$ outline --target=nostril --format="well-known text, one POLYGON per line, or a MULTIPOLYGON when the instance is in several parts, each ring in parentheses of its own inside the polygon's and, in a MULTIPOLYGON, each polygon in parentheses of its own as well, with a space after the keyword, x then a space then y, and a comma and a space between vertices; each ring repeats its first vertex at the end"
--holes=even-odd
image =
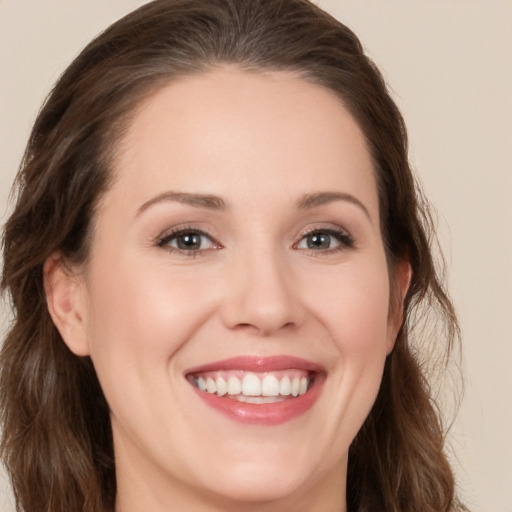
POLYGON ((239 323, 239 324, 234 325, 233 330, 242 332, 247 333, 252 333, 256 335, 264 336, 268 334, 267 330, 254 324, 248 323, 239 323))
POLYGON ((271 335, 276 332, 286 330, 288 331, 294 328, 296 324, 293 322, 288 322, 282 325, 278 326, 267 324, 261 322, 253 324, 249 323, 240 323, 232 327, 233 330, 236 330, 241 332, 250 333, 263 337, 271 335))

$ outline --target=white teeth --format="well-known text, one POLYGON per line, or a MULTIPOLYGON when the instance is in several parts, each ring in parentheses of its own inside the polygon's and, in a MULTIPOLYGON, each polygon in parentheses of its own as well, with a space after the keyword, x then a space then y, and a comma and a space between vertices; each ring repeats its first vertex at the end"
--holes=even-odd
POLYGON ((236 397, 236 400, 241 402, 257 404, 272 403, 280 402, 286 400, 284 397, 273 397, 257 396, 259 397, 249 396, 240 395, 236 397))
POLYGON ((242 381, 237 375, 230 375, 227 379, 219 375, 215 379, 215 375, 209 376, 198 376, 195 382, 196 386, 202 391, 220 396, 229 395, 235 397, 241 401, 252 403, 271 403, 285 399, 283 397, 291 396, 295 397, 305 394, 308 390, 310 382, 309 377, 292 376, 285 375, 279 380, 275 374, 258 375, 254 373, 248 372, 244 374, 242 381))
POLYGON ((227 384, 225 380, 221 377, 216 378, 217 394, 220 396, 224 396, 228 391, 227 384))
POLYGON ((291 394, 291 382, 288 376, 286 376, 281 379, 280 386, 280 394, 284 396, 287 396, 291 394))
POLYGON ((198 388, 202 391, 206 391, 206 381, 203 377, 199 377, 197 383, 198 388))
POLYGON ((300 379, 299 377, 295 377, 292 382, 291 385, 291 394, 295 397, 299 395, 300 383, 300 379))
POLYGON ((242 394, 246 396, 261 396, 261 382, 257 375, 251 373, 247 373, 244 377, 242 383, 242 394))
POLYGON ((228 380, 227 385, 227 391, 229 395, 237 395, 241 393, 242 389, 241 383, 239 379, 235 376, 231 376, 228 380))
POLYGON ((260 393, 264 396, 274 397, 279 395, 280 386, 279 381, 274 375, 266 375, 263 380, 261 385, 262 393, 260 393))
POLYGON ((306 393, 308 389, 308 380, 306 377, 302 377, 300 380, 300 384, 299 393, 301 395, 306 393))
POLYGON ((206 388, 207 392, 213 394, 217 392, 217 387, 215 382, 212 378, 208 377, 206 381, 206 388))

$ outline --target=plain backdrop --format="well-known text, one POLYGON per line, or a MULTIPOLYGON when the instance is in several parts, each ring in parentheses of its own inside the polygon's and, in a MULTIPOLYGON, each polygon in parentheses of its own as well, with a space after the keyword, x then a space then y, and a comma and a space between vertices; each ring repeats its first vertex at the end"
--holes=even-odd
MULTIPOLYGON (((450 435, 454 462, 461 491, 471 509, 482 512, 512 512, 512 167, 512 0, 318 0, 319 4, 352 28, 361 39, 368 53, 380 66, 406 119, 411 141, 410 158, 430 198, 438 210, 440 236, 448 262, 449 284, 462 323, 466 380, 465 399, 450 435)), ((4 222, 9 210, 7 197, 32 124, 42 101, 63 69, 94 35, 122 15, 143 3, 139 0, 0 0, 0 222, 4 222)), ((0 475, 0 511, 13 511, 6 479, 0 475)), ((0 328, 5 331, 8 319, 7 306, 2 304, 0 328)))

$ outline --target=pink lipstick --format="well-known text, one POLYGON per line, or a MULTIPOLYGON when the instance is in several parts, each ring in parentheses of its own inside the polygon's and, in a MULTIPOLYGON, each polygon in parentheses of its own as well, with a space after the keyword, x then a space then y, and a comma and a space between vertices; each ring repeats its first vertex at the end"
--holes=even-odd
POLYGON ((310 361, 290 356, 259 357, 255 356, 241 356, 211 363, 186 370, 185 376, 204 403, 233 420, 254 425, 277 425, 291 420, 305 413, 316 401, 320 393, 326 375, 325 368, 310 361))

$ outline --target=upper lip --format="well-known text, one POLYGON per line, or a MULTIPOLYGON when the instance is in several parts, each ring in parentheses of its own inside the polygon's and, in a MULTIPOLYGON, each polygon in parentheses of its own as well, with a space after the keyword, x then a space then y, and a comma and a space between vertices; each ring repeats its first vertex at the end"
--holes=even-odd
POLYGON ((292 369, 300 369, 317 373, 325 373, 325 367, 311 361, 293 356, 282 355, 276 356, 265 356, 267 357, 245 355, 230 358, 209 363, 191 368, 185 371, 185 375, 196 373, 225 370, 241 370, 251 372, 260 373, 292 369))

